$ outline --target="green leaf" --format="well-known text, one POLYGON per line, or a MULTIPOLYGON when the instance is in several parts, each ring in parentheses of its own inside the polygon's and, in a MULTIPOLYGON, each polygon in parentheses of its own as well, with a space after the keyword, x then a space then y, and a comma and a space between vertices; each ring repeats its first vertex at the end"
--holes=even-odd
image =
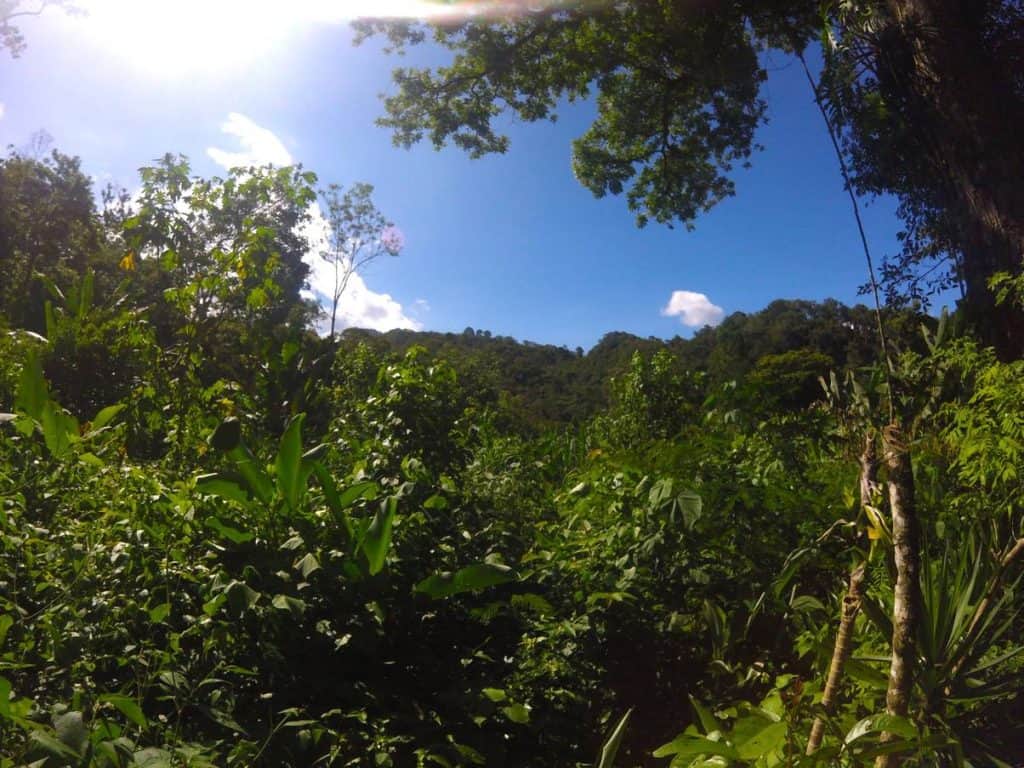
POLYGON ((274 498, 274 486, 271 480, 263 470, 244 442, 240 442, 228 453, 235 462, 238 471, 243 478, 249 489, 256 498, 264 504, 270 504, 274 498))
POLYGON ((175 765, 172 755, 168 752, 162 749, 150 747, 134 753, 132 765, 136 765, 139 768, 171 768, 175 765))
POLYGON ((261 595, 243 582, 239 581, 234 581, 228 585, 225 591, 229 609, 234 616, 239 616, 256 604, 261 595))
POLYGON ((435 599, 447 597, 460 593, 477 591, 513 581, 515 576, 510 567, 502 565, 487 563, 478 563, 461 569, 456 572, 442 572, 431 576, 418 583, 414 588, 415 592, 423 593, 435 599))
POLYGON ((700 724, 705 734, 720 730, 721 727, 711 711, 705 707, 693 696, 689 694, 689 699, 700 724))
POLYGON ((345 507, 342 503, 333 478, 324 466, 317 461, 313 466, 313 470, 319 482, 326 501, 332 513, 340 519, 346 535, 346 543, 351 542, 355 535, 354 527, 345 507))
POLYGON ((273 599, 271 604, 276 609, 290 612, 293 617, 297 619, 301 618, 306 608, 305 602, 299 599, 284 595, 276 595, 273 599))
POLYGON ((293 567, 299 571, 304 579, 308 579, 309 575, 320 569, 320 565, 316 557, 312 553, 308 553, 294 563, 293 567))
POLYGON ((41 729, 35 729, 29 739, 31 746, 30 750, 34 752, 39 751, 60 761, 57 765, 76 765, 81 758, 81 755, 58 738, 41 729))
POLYGON ((602 746, 601 751, 595 768, 613 768, 615 759, 625 733, 627 724, 633 709, 629 709, 618 722, 602 746))
POLYGON ((501 709, 502 711, 509 720, 518 724, 527 724, 530 719, 530 710, 528 706, 518 703, 514 703, 501 709))
POLYGON ((240 530, 232 526, 226 524, 216 517, 211 517, 206 519, 206 526, 212 529, 231 541, 236 544, 246 543, 255 539, 255 534, 250 532, 240 530))
POLYGON ((223 473, 211 473, 198 476, 195 482, 196 489, 201 493, 217 496, 247 505, 250 501, 249 493, 239 484, 239 480, 245 481, 240 476, 223 473))
POLYGON ((503 689, 491 688, 483 688, 482 692, 489 700, 495 703, 501 703, 507 699, 507 694, 503 689))
POLYGON ((868 734, 874 733, 889 732, 905 738, 911 739, 917 736, 917 730, 914 724, 906 718, 883 713, 869 716, 861 720, 850 729, 844 738, 844 744, 851 745, 868 734))
POLYGON ((378 489, 377 483, 373 481, 364 481, 355 484, 346 489, 338 498, 339 508, 346 509, 359 500, 363 499, 372 500, 377 497, 378 489))
POLYGON ((734 760, 740 758, 737 750, 727 743, 713 740, 709 738, 687 734, 682 734, 672 741, 660 747, 653 752, 654 757, 683 756, 696 756, 700 755, 719 756, 734 760))
POLYGON ((100 411, 93 420, 90 428, 91 432, 97 432, 107 426, 127 405, 120 403, 105 408, 100 411))
POLYGON ((46 300, 44 303, 44 318, 46 334, 50 338, 55 338, 58 332, 58 324, 52 301, 46 300))
POLYGON ((41 422, 46 447, 54 457, 59 457, 65 454, 73 442, 78 441, 79 431, 78 420, 62 409, 55 402, 48 401, 42 405, 41 422))
POLYGON ((170 603, 165 602, 150 608, 148 612, 150 620, 154 623, 161 623, 170 614, 171 608, 170 603))
POLYGON ((101 703, 108 703, 112 705, 117 709, 130 721, 143 729, 148 728, 148 722, 141 708, 135 699, 121 694, 104 694, 97 697, 97 701, 101 703))
POLYGON ((740 758, 746 760, 754 760, 772 755, 785 744, 788 726, 785 722, 774 722, 759 730, 751 737, 742 743, 736 745, 740 758))
POLYGON ((82 713, 78 711, 71 711, 54 718, 54 727, 57 738, 76 754, 81 754, 88 740, 88 730, 85 725, 82 713))
POLYGON ((10 700, 12 688, 11 683, 5 677, 0 677, 0 718, 10 718, 10 700))
POLYGON ((425 501, 423 505, 425 509, 434 510, 443 510, 448 508, 449 504, 446 498, 438 494, 434 494, 425 501))
POLYGON ((276 460, 277 490, 291 511, 296 512, 305 490, 305 484, 302 480, 302 457, 301 430, 305 418, 304 414, 299 414, 291 419, 281 439, 276 460))
POLYGON ((2 650, 5 639, 9 629, 14 623, 13 617, 7 614, 0 614, 0 650, 2 650))
POLYGON ((37 421, 42 421, 43 407, 49 400, 49 393, 42 372, 42 367, 38 354, 34 351, 30 351, 27 356, 20 376, 15 401, 15 409, 19 410, 37 421))
POLYGON ((228 452, 232 451, 241 444, 241 426, 239 420, 234 417, 228 417, 221 422, 211 435, 209 439, 210 445, 214 448, 221 451, 228 452))
POLYGON ((79 321, 83 320, 92 306, 94 290, 94 272, 90 269, 82 279, 79 289, 77 306, 74 308, 79 321))
POLYGON ((394 518, 397 510, 397 497, 391 496, 381 502, 381 505, 366 531, 362 544, 362 549, 367 560, 370 574, 374 575, 380 572, 383 568, 390 545, 394 518))

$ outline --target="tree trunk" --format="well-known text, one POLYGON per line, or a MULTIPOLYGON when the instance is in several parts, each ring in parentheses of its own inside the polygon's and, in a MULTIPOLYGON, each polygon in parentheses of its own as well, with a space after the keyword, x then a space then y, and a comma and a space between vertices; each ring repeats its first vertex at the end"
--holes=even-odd
POLYGON ((1024 101, 1008 64, 997 55, 987 33, 992 23, 982 16, 984 4, 965 3, 960 0, 886 0, 895 25, 894 45, 887 51, 888 70, 901 97, 901 112, 920 137, 947 198, 940 202, 955 220, 962 250, 968 314, 986 341, 994 345, 1002 358, 1016 358, 1024 354, 1024 311, 1010 305, 997 307, 986 281, 997 271, 1019 272, 1024 261, 1024 187, 1019 183, 1024 171, 1024 157, 1019 133, 1024 121, 1024 101))
MULTIPOLYGON (((821 704, 827 715, 832 716, 839 690, 845 665, 852 651, 854 623, 860 610, 865 587, 867 561, 857 564, 850 573, 847 592, 842 601, 841 616, 821 704)), ((874 436, 870 431, 865 440, 865 446, 860 458, 860 500, 862 508, 871 504, 877 480, 877 455, 874 436)), ((806 755, 813 755, 821 745, 826 724, 823 716, 817 716, 813 723, 806 749, 806 755)))
MULTIPOLYGON (((884 458, 888 471, 887 485, 892 521, 893 551, 897 577, 894 592, 892 654, 886 700, 887 714, 902 717, 908 716, 916 656, 916 635, 920 612, 920 536, 914 498, 914 483, 909 449, 898 426, 891 424, 883 432, 884 458)), ((879 756, 876 761, 876 768, 893 768, 899 764, 901 757, 892 754, 879 756)), ((885 732, 881 740, 890 742, 895 736, 885 732)))

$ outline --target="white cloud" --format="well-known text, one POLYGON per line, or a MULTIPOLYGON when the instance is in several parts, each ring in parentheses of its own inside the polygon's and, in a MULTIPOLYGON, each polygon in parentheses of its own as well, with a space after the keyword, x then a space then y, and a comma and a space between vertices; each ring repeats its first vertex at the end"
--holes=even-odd
POLYGON ((667 305, 661 311, 662 316, 677 316, 682 324, 689 327, 702 327, 706 325, 714 326, 720 323, 724 317, 724 310, 711 302, 705 294, 696 292, 681 290, 676 290, 672 294, 667 305))
POLYGON ((260 166, 270 164, 281 166, 293 165, 293 158, 279 138, 271 131, 260 126, 246 116, 239 113, 232 112, 221 126, 223 132, 237 138, 243 151, 230 151, 212 147, 207 148, 207 154, 218 164, 227 169, 238 167, 260 166))
POLYGON ((0 102, 0 119, 3 119, 5 115, 5 106, 3 102, 0 102))
MULTIPOLYGON (((368 287, 362 275, 357 273, 351 277, 340 305, 336 328, 357 327, 385 331, 397 328, 421 330, 422 324, 408 316, 400 303, 387 293, 377 293, 368 287)), ((207 149, 208 156, 226 169, 271 164, 281 166, 291 165, 294 161, 291 155, 276 135, 240 113, 231 113, 221 127, 223 132, 237 138, 242 150, 232 151, 211 147, 207 149)), ((318 202, 314 202, 309 209, 310 219, 303 232, 310 244, 310 251, 303 259, 310 267, 308 297, 315 299, 328 311, 334 282, 333 267, 321 258, 319 253, 327 237, 328 227, 318 202)), ((329 332, 329 317, 318 322, 318 330, 322 333, 329 332)))

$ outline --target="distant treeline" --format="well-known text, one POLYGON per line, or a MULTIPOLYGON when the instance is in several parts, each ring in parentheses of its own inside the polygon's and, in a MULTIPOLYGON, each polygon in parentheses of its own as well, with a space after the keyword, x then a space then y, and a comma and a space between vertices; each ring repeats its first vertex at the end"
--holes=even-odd
MULTIPOLYGON (((830 371, 863 367, 877 361, 877 321, 874 311, 861 304, 851 307, 831 299, 820 302, 801 300, 776 300, 759 312, 730 314, 718 327, 705 326, 688 339, 677 336, 669 340, 617 332, 606 333, 590 351, 524 341, 469 327, 460 333, 397 329, 383 333, 362 329, 347 329, 339 338, 340 351, 366 344, 379 356, 402 355, 413 346, 423 347, 435 357, 450 362, 464 380, 474 383, 478 391, 503 392, 535 428, 584 421, 609 405, 609 381, 626 370, 635 352, 647 358, 661 350, 669 351, 680 369, 706 374, 706 384, 714 386, 773 369, 798 378, 806 400, 818 393, 817 379, 830 371)), ((895 344, 918 349, 921 344, 920 325, 934 325, 934 318, 910 310, 886 311, 884 319, 895 344)))

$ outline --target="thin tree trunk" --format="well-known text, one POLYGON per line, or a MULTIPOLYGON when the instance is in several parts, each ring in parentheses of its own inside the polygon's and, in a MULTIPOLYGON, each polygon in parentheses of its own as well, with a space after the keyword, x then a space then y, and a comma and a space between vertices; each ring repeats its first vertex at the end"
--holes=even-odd
MULTIPOLYGON (((886 700, 887 714, 903 717, 908 716, 916 657, 916 635, 920 612, 920 535, 914 497, 914 483, 909 449, 898 426, 892 423, 883 432, 884 458, 888 471, 887 485, 892 522, 893 551, 897 577, 894 592, 892 654, 886 700)), ((901 758, 894 754, 878 756, 875 768, 893 768, 899 765, 901 758)), ((890 741, 895 738, 891 733, 883 733, 882 741, 890 741)))
MULTIPOLYGON (((832 716, 839 692, 845 665, 852 652, 854 624, 861 607, 865 587, 867 564, 865 560, 857 564, 850 573, 847 592, 843 599, 840 622, 821 703, 827 715, 832 716)), ((871 504, 877 480, 877 469, 878 465, 874 434, 869 431, 865 439, 865 446, 860 458, 860 502, 862 508, 871 504)), ((806 755, 813 755, 821 745, 825 729, 825 718, 819 715, 814 720, 806 749, 806 755)))

